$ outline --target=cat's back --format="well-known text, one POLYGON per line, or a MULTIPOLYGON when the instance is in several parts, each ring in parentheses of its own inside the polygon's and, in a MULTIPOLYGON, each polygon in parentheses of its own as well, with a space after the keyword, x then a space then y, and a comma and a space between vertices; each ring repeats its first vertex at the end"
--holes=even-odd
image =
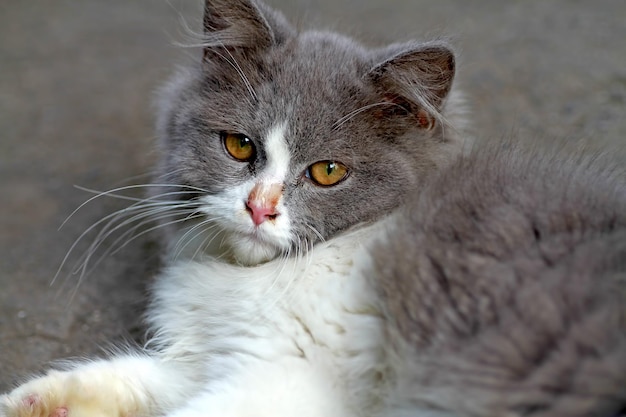
POLYGON ((450 411, 454 415, 613 416, 626 407, 626 177, 618 159, 588 151, 573 151, 565 144, 518 143, 508 141, 477 146, 469 156, 423 185, 388 239, 374 251, 377 268, 371 276, 380 293, 388 324, 389 348, 397 383, 391 402, 412 408, 429 405, 450 411))

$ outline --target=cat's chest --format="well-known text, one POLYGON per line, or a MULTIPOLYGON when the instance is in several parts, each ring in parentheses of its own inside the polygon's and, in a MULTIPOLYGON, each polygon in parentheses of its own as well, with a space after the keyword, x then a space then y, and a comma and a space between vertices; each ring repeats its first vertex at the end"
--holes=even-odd
POLYGON ((351 342, 359 343, 360 332, 377 332, 378 313, 374 308, 374 295, 361 273, 362 265, 367 263, 366 243, 380 231, 381 227, 369 227, 342 236, 320 245, 303 257, 278 260, 256 267, 238 267, 213 261, 203 262, 182 261, 163 272, 155 290, 157 302, 152 311, 153 324, 160 329, 166 329, 170 339, 168 344, 191 350, 196 354, 211 356, 229 354, 236 352, 269 360, 279 360, 296 357, 310 359, 333 366, 334 358, 345 356, 351 342))
MULTIPOLYGON (((320 415, 352 415, 343 408, 356 409, 363 405, 372 408, 379 404, 378 390, 382 375, 386 372, 384 356, 379 342, 383 336, 380 314, 376 309, 376 297, 363 273, 369 261, 367 244, 385 228, 378 224, 339 237, 319 245, 303 257, 272 261, 257 267, 239 267, 213 261, 205 262, 182 261, 164 271, 155 287, 155 301, 149 317, 165 357, 181 360, 190 365, 187 371, 189 378, 214 384, 212 389, 233 393, 242 392, 253 393, 258 400, 273 407, 277 398, 291 398, 293 391, 299 392, 285 415, 303 415, 300 411, 314 404, 328 404, 320 415)), ((229 399, 229 403, 243 400, 239 399, 229 399)))

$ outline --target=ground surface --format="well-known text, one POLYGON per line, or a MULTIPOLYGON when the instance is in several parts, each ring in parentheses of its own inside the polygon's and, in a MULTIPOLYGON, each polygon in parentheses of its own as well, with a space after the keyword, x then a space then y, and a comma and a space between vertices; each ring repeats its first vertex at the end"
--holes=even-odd
MULTIPOLYGON (((192 27, 197 28, 200 6, 197 0, 60 0, 53 2, 2 0, 0 7, 0 393, 31 373, 42 369, 58 358, 93 355, 113 343, 141 338, 140 314, 144 305, 146 289, 156 265, 156 244, 149 238, 141 238, 104 262, 79 285, 76 275, 67 278, 68 269, 50 286, 53 276, 74 240, 95 221, 123 206, 123 202, 103 199, 86 206, 58 232, 62 220, 91 195, 73 185, 102 190, 112 188, 129 178, 148 172, 152 157, 153 93, 183 54, 172 42, 185 40, 179 15, 185 16, 192 27)), ((566 0, 522 1, 322 0, 274 0, 269 2, 306 26, 319 25, 351 33, 374 45, 393 40, 451 35, 460 52, 458 80, 468 95, 477 136, 496 138, 514 131, 531 132, 546 137, 567 135, 591 137, 626 148, 626 7, 624 0, 580 1, 566 0)), ((86 249, 86 241, 75 248, 78 255, 86 249)))

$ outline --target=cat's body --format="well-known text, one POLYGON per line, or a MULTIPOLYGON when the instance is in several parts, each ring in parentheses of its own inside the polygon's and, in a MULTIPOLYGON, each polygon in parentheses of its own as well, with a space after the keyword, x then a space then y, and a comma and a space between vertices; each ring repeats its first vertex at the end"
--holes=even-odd
MULTIPOLYGON (((511 217, 497 218, 506 178, 489 185, 490 171, 477 169, 491 159, 504 161, 492 169, 500 177, 509 168, 514 178, 537 155, 481 147, 437 180, 436 174, 463 153, 463 114, 452 86, 455 59, 445 43, 404 43, 370 51, 339 35, 315 32, 296 33, 281 16, 256 1, 206 1, 203 62, 180 74, 163 90, 158 128, 163 152, 153 196, 136 209, 162 221, 168 256, 154 287, 148 320, 153 335, 144 351, 81 365, 31 381, 0 400, 0 416, 172 416, 411 416, 530 415, 546 397, 531 398, 517 409, 501 391, 480 391, 481 385, 465 387, 464 371, 483 364, 481 348, 509 350, 492 330, 493 317, 508 316, 507 298, 491 304, 481 301, 484 286, 499 294, 498 274, 481 275, 469 266, 485 265, 474 258, 476 239, 489 247, 489 235, 465 226, 483 220, 489 230, 502 233, 512 252, 527 245, 528 230, 520 237, 505 230, 529 209, 518 201, 504 204, 511 217), (484 197, 454 200, 484 181, 484 197), (459 282, 469 302, 449 302, 458 295, 447 282, 459 282), (475 356, 465 356, 459 345, 472 347, 475 356), (439 253, 445 257, 439 264, 431 262, 439 253), (460 369, 447 365, 458 358, 460 369), (456 304, 468 305, 460 315, 456 304)), ((617 368, 617 373, 596 375, 606 392, 591 398, 590 412, 614 412, 623 398, 624 309, 621 303, 606 299, 607 314, 617 319, 596 329, 605 347, 616 354, 597 360, 617 368)), ((621 180, 601 176, 592 168, 588 173, 614 197, 598 202, 604 213, 598 225, 583 221, 565 229, 574 236, 588 227, 623 244, 624 190, 621 180), (604 230, 603 221, 610 221, 614 235, 604 230)), ((561 197, 587 193, 588 184, 573 182, 565 169, 558 178, 561 197)), ((538 192, 528 199, 539 210, 557 195, 538 192)), ((542 282, 543 272, 515 282, 531 291, 542 282)), ((519 328, 534 349, 542 353, 551 346, 535 345, 533 329, 519 328)), ((511 192, 523 196, 527 187, 541 182, 519 180, 511 192)), ((559 394, 572 388, 548 372, 546 384, 559 384, 559 394)), ((557 206, 549 215, 568 219, 570 205, 557 206)), ((496 268, 509 268, 514 260, 494 255, 496 268)), ((624 280, 609 280, 623 293, 624 280)), ((552 230, 535 229, 550 241, 552 230)), ((576 244, 557 247, 565 251, 576 251, 576 244)), ((536 361, 520 362, 532 372, 536 361)), ((506 362, 500 375, 517 364, 506 362)), ((618 293, 598 292, 599 299, 618 293)), ((517 293, 508 286, 505 298, 517 293)), ((580 279, 587 289, 590 277, 580 279)))
POLYGON ((572 144, 515 138, 503 142, 477 145, 470 155, 426 182, 381 247, 372 251, 376 267, 367 272, 380 295, 381 310, 385 311, 385 340, 396 377, 391 402, 408 411, 404 415, 415 415, 416 404, 427 404, 460 416, 622 416, 626 411, 626 172, 619 159, 588 149, 572 150, 572 144))

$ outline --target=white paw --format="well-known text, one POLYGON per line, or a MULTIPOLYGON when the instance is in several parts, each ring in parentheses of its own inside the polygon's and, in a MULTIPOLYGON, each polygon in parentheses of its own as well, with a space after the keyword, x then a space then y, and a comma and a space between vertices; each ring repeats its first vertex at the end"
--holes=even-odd
POLYGON ((0 397, 0 417, 124 417, 134 414, 137 410, 137 405, 130 390, 120 384, 116 378, 108 378, 107 373, 84 370, 78 370, 66 372, 52 371, 43 377, 35 379, 19 387, 10 393, 0 397))
POLYGON ((40 416, 51 417, 68 417, 68 412, 67 408, 63 406, 55 407, 50 407, 51 404, 43 400, 39 395, 31 394, 25 397, 16 397, 10 394, 0 397, 0 416, 3 417, 40 416))

